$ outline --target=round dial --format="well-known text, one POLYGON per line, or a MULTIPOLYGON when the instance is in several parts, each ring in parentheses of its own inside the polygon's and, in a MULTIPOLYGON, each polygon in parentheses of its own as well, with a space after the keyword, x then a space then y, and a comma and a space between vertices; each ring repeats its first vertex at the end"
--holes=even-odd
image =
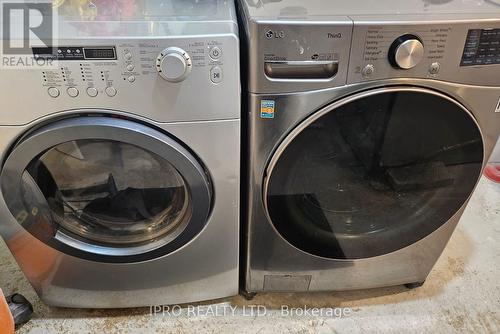
POLYGON ((162 78, 170 82, 179 82, 185 79, 189 74, 191 70, 192 64, 191 59, 188 53, 181 48, 173 47, 169 47, 161 52, 156 61, 156 67, 159 74, 162 78))
POLYGON ((424 46, 422 42, 419 37, 411 34, 408 34, 401 36, 393 42, 389 50, 389 61, 393 67, 401 69, 410 69, 418 65, 424 56, 424 46))

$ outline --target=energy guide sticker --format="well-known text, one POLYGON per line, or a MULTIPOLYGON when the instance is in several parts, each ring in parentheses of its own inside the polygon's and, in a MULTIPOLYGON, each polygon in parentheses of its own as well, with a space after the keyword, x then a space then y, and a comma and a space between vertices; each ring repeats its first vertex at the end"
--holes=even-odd
POLYGON ((275 101, 273 100, 261 100, 260 116, 261 118, 270 119, 274 118, 275 110, 275 101))

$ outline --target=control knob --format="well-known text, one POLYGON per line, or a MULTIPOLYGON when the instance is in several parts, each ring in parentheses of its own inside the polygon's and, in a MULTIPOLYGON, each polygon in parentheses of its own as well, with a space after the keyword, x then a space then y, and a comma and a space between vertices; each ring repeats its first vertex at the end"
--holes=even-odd
POLYGON ((162 78, 170 82, 179 82, 185 79, 189 74, 191 70, 192 64, 191 58, 187 52, 180 48, 176 47, 169 47, 161 52, 156 61, 156 67, 159 74, 162 78))
POLYGON ((394 68, 403 69, 409 69, 413 68, 418 65, 424 56, 424 46, 420 38, 414 35, 410 34, 405 35, 401 36, 393 42, 389 50, 389 61, 394 68))

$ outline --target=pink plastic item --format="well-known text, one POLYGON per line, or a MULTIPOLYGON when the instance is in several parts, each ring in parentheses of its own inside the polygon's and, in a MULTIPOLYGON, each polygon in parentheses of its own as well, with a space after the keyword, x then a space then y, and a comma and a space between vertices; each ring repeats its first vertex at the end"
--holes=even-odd
POLYGON ((487 165, 484 171, 484 175, 489 179, 495 182, 500 183, 500 163, 491 163, 487 165))

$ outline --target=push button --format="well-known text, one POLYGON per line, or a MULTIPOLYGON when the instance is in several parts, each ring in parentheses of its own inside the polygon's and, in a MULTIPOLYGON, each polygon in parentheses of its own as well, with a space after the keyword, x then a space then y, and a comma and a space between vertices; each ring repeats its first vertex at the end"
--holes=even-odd
POLYGON ((369 78, 374 74, 375 70, 374 66, 370 64, 369 64, 365 66, 362 71, 362 76, 365 78, 369 78))
POLYGON ((87 89, 87 94, 91 97, 96 97, 98 94, 98 92, 96 88, 94 87, 90 87, 88 88, 87 89))
POLYGON ((110 97, 114 97, 117 93, 117 90, 113 87, 107 87, 105 90, 106 94, 110 97))
POLYGON ((435 62, 431 64, 429 68, 429 73, 434 75, 439 73, 440 69, 440 63, 436 62, 435 62))
POLYGON ((135 69, 134 65, 130 64, 129 65, 128 64, 126 68, 127 70, 127 71, 131 72, 135 69))
POLYGON ((220 48, 215 46, 210 49, 209 54, 212 59, 216 60, 220 58, 222 54, 222 52, 220 48))
POLYGON ((49 89, 48 87, 48 92, 49 96, 53 97, 51 98, 56 98, 60 95, 60 91, 56 88, 54 87, 50 87, 49 89))
POLYGON ((130 76, 127 78, 128 82, 132 83, 135 82, 136 79, 135 76, 130 76))
POLYGON ((73 87, 69 87, 67 90, 67 94, 71 97, 73 97, 73 98, 78 96, 79 94, 79 92, 77 88, 73 87))
POLYGON ((223 77, 222 69, 218 66, 214 66, 210 71, 210 73, 211 81, 216 84, 221 82, 222 80, 222 75, 223 77))

